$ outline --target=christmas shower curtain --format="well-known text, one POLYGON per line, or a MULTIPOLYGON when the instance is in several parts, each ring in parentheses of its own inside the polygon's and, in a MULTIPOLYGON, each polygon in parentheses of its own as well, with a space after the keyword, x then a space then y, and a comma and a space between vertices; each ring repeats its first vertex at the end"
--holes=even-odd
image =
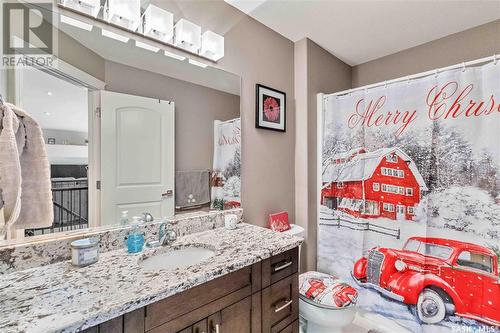
POLYGON ((489 63, 483 66, 448 71, 418 79, 385 85, 340 96, 324 95, 323 107, 322 180, 318 240, 318 270, 340 276, 358 290, 358 315, 369 319, 374 329, 383 328, 396 332, 498 332, 500 323, 500 281, 499 277, 500 233, 500 64, 489 63))
POLYGON ((213 167, 211 179, 211 208, 220 210, 240 207, 241 177, 240 171, 241 143, 241 120, 239 118, 227 121, 214 120, 214 150, 213 167))

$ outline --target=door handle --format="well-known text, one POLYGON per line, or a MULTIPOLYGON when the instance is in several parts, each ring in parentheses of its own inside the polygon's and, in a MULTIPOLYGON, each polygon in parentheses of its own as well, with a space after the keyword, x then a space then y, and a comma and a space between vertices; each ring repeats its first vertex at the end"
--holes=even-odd
POLYGON ((274 267, 274 272, 277 272, 286 268, 292 265, 292 261, 290 261, 285 263, 274 267))
POLYGON ((283 305, 279 306, 278 304, 275 304, 275 313, 277 313, 283 310, 289 306, 293 303, 293 300, 288 300, 290 301, 285 301, 283 305))
MULTIPOLYGON (((165 198, 173 196, 173 190, 167 190, 166 192, 162 193, 162 199, 165 198)), ((206 332, 201 332, 204 333, 206 332)))
POLYGON ((216 324, 215 327, 212 328, 212 333, 220 333, 220 325, 218 324, 216 324))

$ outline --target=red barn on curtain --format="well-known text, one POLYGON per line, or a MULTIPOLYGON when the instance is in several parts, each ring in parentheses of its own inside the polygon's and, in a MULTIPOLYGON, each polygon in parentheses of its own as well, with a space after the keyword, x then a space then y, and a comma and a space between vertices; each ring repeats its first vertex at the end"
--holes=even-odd
POLYGON ((383 148, 369 153, 363 148, 359 148, 331 157, 323 176, 323 185, 321 193, 321 204, 333 209, 340 210, 357 217, 368 218, 375 218, 384 217, 396 220, 401 219, 412 220, 415 213, 415 208, 422 196, 422 192, 427 190, 425 183, 414 161, 399 148, 383 148))

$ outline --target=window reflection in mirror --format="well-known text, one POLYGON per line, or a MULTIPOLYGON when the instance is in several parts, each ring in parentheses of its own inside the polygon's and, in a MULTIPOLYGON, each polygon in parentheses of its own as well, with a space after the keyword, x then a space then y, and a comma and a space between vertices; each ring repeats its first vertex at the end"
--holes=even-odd
POLYGON ((41 127, 51 170, 51 179, 54 214, 52 227, 25 229, 25 236, 31 236, 64 231, 87 228, 89 223, 88 204, 88 180, 87 176, 88 164, 88 89, 40 70, 34 68, 30 70, 20 70, 21 75, 22 95, 20 103, 22 108, 30 113, 41 127))

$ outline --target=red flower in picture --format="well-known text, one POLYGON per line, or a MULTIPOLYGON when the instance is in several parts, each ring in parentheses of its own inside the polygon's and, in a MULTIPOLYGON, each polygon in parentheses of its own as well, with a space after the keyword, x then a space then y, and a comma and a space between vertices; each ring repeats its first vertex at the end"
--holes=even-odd
POLYGON ((280 106, 278 102, 275 98, 271 97, 266 97, 264 101, 264 105, 263 109, 264 113, 264 120, 272 122, 279 122, 280 112, 280 106))

